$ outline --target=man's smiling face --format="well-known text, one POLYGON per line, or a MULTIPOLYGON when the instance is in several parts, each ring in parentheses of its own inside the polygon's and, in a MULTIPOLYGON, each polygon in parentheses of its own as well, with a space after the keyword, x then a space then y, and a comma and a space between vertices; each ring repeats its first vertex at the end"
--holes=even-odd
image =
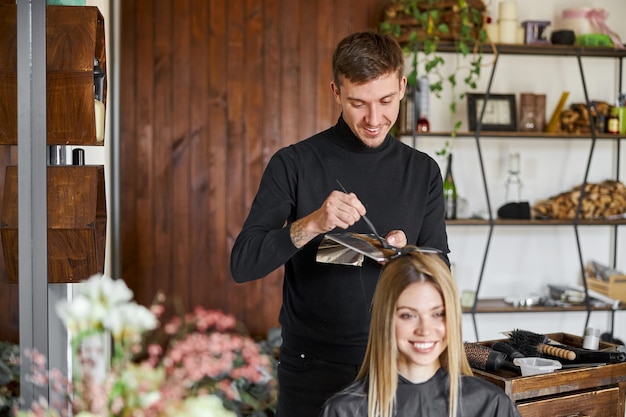
POLYGON ((381 144, 396 121, 398 116, 400 101, 404 96, 406 85, 406 77, 399 77, 398 72, 391 72, 373 80, 357 84, 342 77, 341 86, 337 86, 333 81, 331 86, 336 102, 340 104, 342 108, 343 118, 353 132, 366 146, 374 148, 381 144))

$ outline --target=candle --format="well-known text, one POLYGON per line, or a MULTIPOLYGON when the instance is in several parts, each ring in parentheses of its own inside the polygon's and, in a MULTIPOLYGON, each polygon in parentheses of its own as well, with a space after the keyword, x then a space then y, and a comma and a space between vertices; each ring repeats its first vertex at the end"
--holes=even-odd
POLYGON ((499 20, 517 20, 517 1, 501 1, 499 4, 499 20))

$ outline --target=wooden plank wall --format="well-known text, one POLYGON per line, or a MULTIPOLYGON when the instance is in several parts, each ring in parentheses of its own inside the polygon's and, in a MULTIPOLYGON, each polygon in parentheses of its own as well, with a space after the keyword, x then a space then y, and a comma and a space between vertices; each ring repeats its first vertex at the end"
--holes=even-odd
MULTIPOLYGON (((122 277, 134 291, 138 302, 148 305, 160 290, 180 300, 187 311, 197 304, 234 313, 256 335, 264 335, 270 327, 276 326, 282 291, 282 268, 261 280, 245 284, 234 284, 229 273, 230 249, 247 213, 268 159, 279 148, 298 141, 335 123, 339 111, 330 93, 331 55, 336 43, 350 32, 376 27, 379 13, 387 0, 122 0, 121 5, 121 171, 121 205, 122 277)), ((17 287, 9 285, 0 259, 0 340, 18 340, 17 287)))
POLYGON ((279 148, 298 141, 334 123, 340 113, 330 93, 331 57, 335 44, 348 33, 376 26, 379 12, 386 0, 179 0, 173 1, 124 0, 122 4, 121 181, 122 274, 142 303, 148 303, 159 289, 180 297, 187 309, 197 305, 223 309, 239 317, 253 334, 259 335, 276 325, 282 290, 282 269, 261 280, 244 284, 234 284, 229 273, 230 249, 247 213, 268 159, 279 148))
MULTIPOLYGON (((3 253, 0 249, 0 341, 4 341, 17 343, 19 339, 19 299, 18 284, 9 282, 5 259, 3 253)), ((10 146, 0 146, 0 202, 4 197, 4 186, 6 174, 6 166, 17 164, 17 151, 16 147, 10 146)), ((2 244, 0 240, 0 248, 2 244)))
MULTIPOLYGON (((8 278, 5 260, 2 254, 1 241, 0 242, 0 341, 4 341, 17 343, 19 339, 19 306, 18 302, 19 298, 18 285, 9 283, 8 278)), ((6 172, 6 167, 17 163, 17 146, 0 146, 0 203, 4 196, 4 187, 6 172)), ((15 4, 15 0, 0 0, 0 4, 15 4)), ((0 53, 6 53, 5 45, 0 45, 0 53)))

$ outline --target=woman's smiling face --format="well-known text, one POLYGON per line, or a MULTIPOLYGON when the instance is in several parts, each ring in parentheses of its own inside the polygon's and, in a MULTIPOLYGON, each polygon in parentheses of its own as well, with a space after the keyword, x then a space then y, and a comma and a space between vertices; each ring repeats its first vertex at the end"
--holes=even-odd
POLYGON ((439 290, 430 282, 418 282, 409 285, 401 294, 398 300, 394 321, 398 354, 398 370, 401 375, 415 383, 424 381, 432 377, 440 366, 439 356, 447 347, 445 312, 445 306, 439 290))

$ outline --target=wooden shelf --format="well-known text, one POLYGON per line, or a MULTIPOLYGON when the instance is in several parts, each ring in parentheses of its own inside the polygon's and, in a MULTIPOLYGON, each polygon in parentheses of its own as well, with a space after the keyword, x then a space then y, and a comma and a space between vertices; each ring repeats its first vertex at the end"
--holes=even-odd
MULTIPOLYGON (((615 58, 626 57, 626 50, 622 50, 609 47, 597 47, 565 45, 541 44, 486 44, 479 46, 480 52, 487 54, 496 52, 500 54, 513 55, 555 56, 572 56, 610 58, 615 58)), ((454 42, 440 42, 437 46, 437 51, 455 53, 459 52, 458 48, 455 46, 454 42)), ((420 47, 420 50, 424 49, 420 47)))
MULTIPOLYGON (((493 219, 493 225, 510 226, 574 226, 574 220, 568 220, 548 219, 544 220, 538 219, 525 220, 521 219, 493 219)), ((467 219, 446 220, 446 224, 449 226, 488 226, 491 222, 487 219, 467 219)), ((619 219, 617 220, 579 220, 577 224, 583 226, 601 226, 626 225, 626 219, 619 219)))
MULTIPOLYGON (((96 273, 104 271, 105 244, 107 215, 105 197, 104 166, 49 166, 47 170, 47 211, 48 283, 67 283, 83 281, 96 273)), ((8 166, 6 172, 0 231, 8 279, 13 283, 18 283, 18 178, 16 166, 8 166)))
MULTIPOLYGON (((46 6, 46 92, 40 99, 46 101, 47 145, 104 145, 102 138, 98 139, 96 132, 94 61, 96 57, 105 75, 100 99, 106 107, 107 87, 104 19, 96 6, 46 6)), ((48 283, 79 282, 104 269, 106 223, 107 219, 103 166, 59 166, 47 167, 47 233, 48 283)), ((17 145, 18 124, 17 93, 17 4, 0 4, 0 145, 17 145)), ((5 174, 0 229, 8 282, 18 283, 18 189, 17 166, 8 166, 5 174)))
MULTIPOLYGON (((46 6, 47 62, 47 144, 52 145, 103 145, 102 141, 96 141, 96 124, 94 106, 94 58, 98 58, 102 68, 106 75, 106 62, 104 20, 96 6, 46 6)), ((17 4, 1 4, 0 9, 0 145, 17 145, 17 4)), ((106 77, 105 75, 102 101, 106 106, 106 77)))
MULTIPOLYGON (((549 307, 545 306, 523 307, 516 307, 511 304, 505 302, 504 299, 498 298, 491 299, 479 299, 476 308, 476 313, 520 313, 543 312, 586 312, 587 308, 585 304, 579 305, 573 305, 565 307, 549 307)), ((590 311, 612 311, 613 309, 608 305, 605 307, 599 307, 591 306, 590 311)), ((463 307, 463 313, 472 313, 472 307, 463 307)), ((625 308, 621 308, 618 310, 622 310, 625 308)))
MULTIPOLYGON (((493 131, 480 131, 480 139, 504 139, 513 138, 522 140, 527 139, 537 139, 568 140, 577 139, 584 140, 592 140, 591 134, 570 134, 562 132, 560 133, 534 132, 510 131, 495 132, 493 131)), ((451 132, 445 132, 424 132, 416 133, 416 138, 423 137, 449 139, 451 136, 451 132)), ((596 139, 605 140, 616 140, 624 138, 624 135, 600 133, 596 135, 596 139)), ((467 139, 475 139, 475 132, 468 131, 466 132, 456 132, 456 138, 467 139)), ((404 138, 408 137, 413 138, 412 132, 400 132, 399 137, 404 138)))

